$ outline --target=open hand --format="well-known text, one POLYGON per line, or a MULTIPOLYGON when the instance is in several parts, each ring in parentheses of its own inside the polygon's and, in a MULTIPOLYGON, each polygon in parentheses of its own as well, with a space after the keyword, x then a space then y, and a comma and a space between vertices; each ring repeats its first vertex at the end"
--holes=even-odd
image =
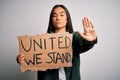
POLYGON ((80 34, 85 40, 90 41, 94 41, 96 38, 96 31, 92 22, 86 17, 85 16, 82 20, 83 23, 84 33, 80 32, 80 34))

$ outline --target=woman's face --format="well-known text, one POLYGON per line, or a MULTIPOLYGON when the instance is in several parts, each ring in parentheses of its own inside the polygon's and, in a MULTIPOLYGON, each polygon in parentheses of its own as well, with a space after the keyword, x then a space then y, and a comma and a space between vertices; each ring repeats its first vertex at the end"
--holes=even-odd
POLYGON ((58 7, 54 9, 52 18, 53 24, 56 29, 60 29, 65 28, 66 29, 67 20, 67 16, 65 11, 62 7, 58 7))

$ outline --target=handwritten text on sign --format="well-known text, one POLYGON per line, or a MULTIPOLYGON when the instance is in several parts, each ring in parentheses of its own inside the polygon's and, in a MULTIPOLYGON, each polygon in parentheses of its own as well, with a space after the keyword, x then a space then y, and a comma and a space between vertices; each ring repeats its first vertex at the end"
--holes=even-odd
POLYGON ((36 71, 40 70, 42 71, 46 71, 48 69, 53 69, 63 67, 71 67, 72 65, 72 34, 70 34, 66 32, 66 33, 47 34, 43 34, 34 36, 18 36, 19 45, 19 49, 20 53, 24 54, 25 58, 25 60, 23 64, 22 62, 21 68, 22 72, 24 72, 28 70, 36 71))

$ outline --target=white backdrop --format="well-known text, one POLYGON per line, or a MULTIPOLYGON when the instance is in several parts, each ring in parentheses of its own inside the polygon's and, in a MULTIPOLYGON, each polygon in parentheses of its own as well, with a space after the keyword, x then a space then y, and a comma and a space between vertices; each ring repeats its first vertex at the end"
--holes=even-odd
POLYGON ((120 58, 120 47, 119 49, 120 41, 119 31, 120 29, 120 1, 118 0, 0 0, 0 80, 37 80, 37 77, 36 72, 31 72, 21 73, 20 71, 20 67, 16 62, 16 57, 19 53, 18 49, 18 45, 17 36, 19 35, 30 34, 34 35, 35 34, 39 34, 46 33, 48 25, 49 15, 52 8, 55 4, 64 4, 68 9, 71 15, 74 28, 75 31, 83 31, 82 21, 81 21, 84 16, 88 16, 93 22, 97 31, 98 40, 98 44, 94 46, 94 48, 87 52, 83 54, 81 54, 81 69, 80 67, 82 80, 120 80, 120 62, 119 64, 120 58))

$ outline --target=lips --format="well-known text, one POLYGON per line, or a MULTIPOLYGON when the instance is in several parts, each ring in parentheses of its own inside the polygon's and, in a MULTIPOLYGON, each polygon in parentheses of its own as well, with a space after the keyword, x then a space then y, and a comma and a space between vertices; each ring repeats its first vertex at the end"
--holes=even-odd
POLYGON ((56 22, 56 24, 61 24, 63 22, 56 22))

